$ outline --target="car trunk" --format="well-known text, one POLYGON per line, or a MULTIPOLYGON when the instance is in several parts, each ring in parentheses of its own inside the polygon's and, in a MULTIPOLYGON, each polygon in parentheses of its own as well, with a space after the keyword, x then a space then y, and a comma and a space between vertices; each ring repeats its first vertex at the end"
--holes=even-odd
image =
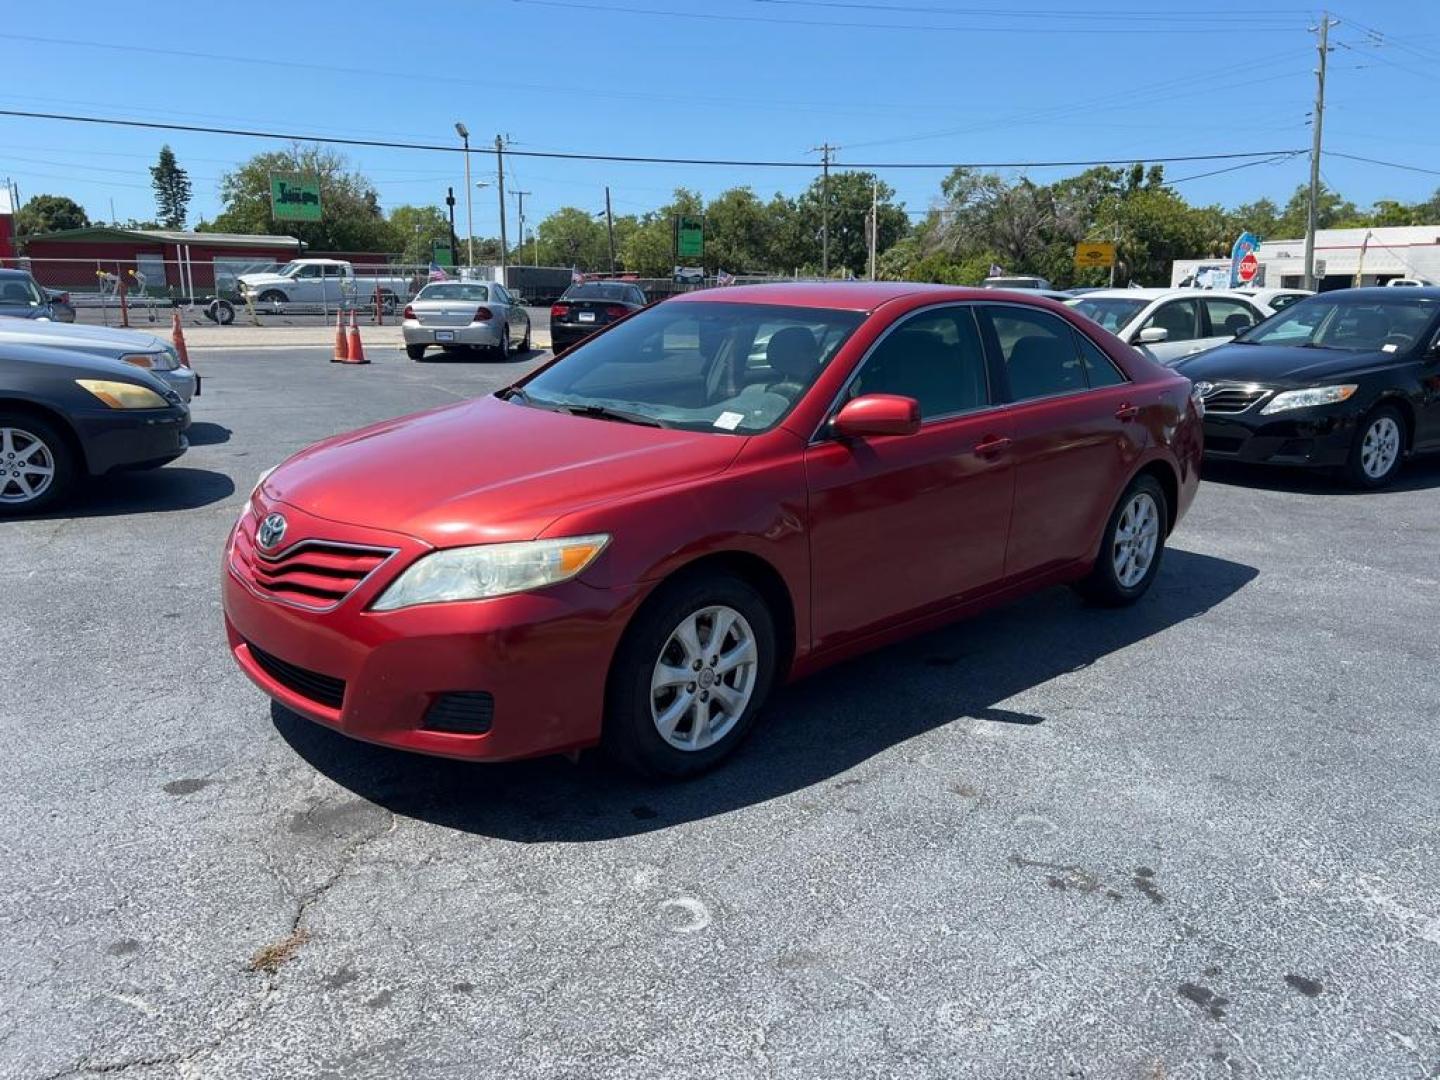
POLYGON ((410 307, 418 324, 427 327, 466 327, 476 320, 477 309, 483 305, 473 301, 431 301, 412 303, 410 307))
POLYGON ((629 314, 629 309, 616 300, 592 299, 561 300, 558 305, 570 309, 564 315, 552 316, 552 322, 556 322, 583 327, 599 326, 629 314), (614 308, 614 315, 609 313, 614 308))

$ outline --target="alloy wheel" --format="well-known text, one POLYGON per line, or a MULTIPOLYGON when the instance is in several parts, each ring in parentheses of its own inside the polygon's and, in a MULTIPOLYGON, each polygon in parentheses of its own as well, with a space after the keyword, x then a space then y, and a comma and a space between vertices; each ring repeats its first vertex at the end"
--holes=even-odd
POLYGON ((655 663, 651 681, 651 715, 657 731, 667 744, 684 751, 704 750, 725 738, 735 727, 752 699, 757 684, 759 652, 751 625, 739 611, 724 605, 706 607, 686 616, 669 635, 655 663))
POLYGON ((0 431, 0 504, 21 505, 38 500, 50 487, 54 480, 56 465, 53 451, 40 437, 25 429, 14 427, 2 427, 0 431))
POLYGON ((1135 588, 1145 577, 1152 565, 1158 545, 1160 528, 1158 506, 1149 492, 1141 491, 1135 494, 1126 505, 1116 525, 1112 553, 1112 562, 1116 579, 1124 589, 1135 588))
POLYGON ((1380 416, 1367 428, 1363 438, 1360 457, 1361 466, 1366 476, 1373 480, 1379 480, 1388 474, 1399 458, 1401 445, 1401 432, 1398 424, 1391 416, 1380 416))

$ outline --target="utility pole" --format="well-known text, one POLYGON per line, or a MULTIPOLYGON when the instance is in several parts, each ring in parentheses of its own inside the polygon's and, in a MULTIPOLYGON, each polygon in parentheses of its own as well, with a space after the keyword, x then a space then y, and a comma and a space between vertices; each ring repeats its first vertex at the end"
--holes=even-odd
POLYGON ((878 178, 872 182, 872 203, 869 218, 869 279, 872 283, 876 280, 878 237, 878 178))
POLYGON ((1117 216, 1114 229, 1114 239, 1113 241, 1115 250, 1112 256, 1109 272, 1109 287, 1114 289, 1118 260, 1119 244, 1121 239, 1120 226, 1117 207, 1117 216))
POLYGON ((447 188, 446 203, 448 207, 451 257, 453 266, 458 254, 458 250, 455 229, 455 209, 456 201, 452 187, 447 188))
POLYGON ((838 148, 825 143, 818 147, 812 148, 812 152, 820 152, 822 157, 822 277, 829 278, 829 247, 828 224, 829 213, 828 188, 829 167, 832 155, 838 148))
POLYGON ((610 188, 606 184, 605 191, 605 211, 606 215, 609 261, 609 271, 613 275, 615 271, 615 250, 613 226, 613 216, 611 202, 610 188))
POLYGON ((1316 70, 1317 80, 1317 93, 1312 119, 1313 123, 1306 233, 1304 251, 1304 288, 1312 290, 1316 288, 1314 265, 1315 236, 1317 229, 1325 86, 1328 55, 1328 31, 1332 25, 1338 25, 1338 21, 1332 20, 1327 11, 1323 11, 1318 28, 1318 41, 1319 63, 1316 70))
POLYGON ((503 154, 504 139, 501 135, 497 134, 495 141, 500 219, 500 280, 502 285, 506 283, 507 256, 506 207, 505 200, 503 154))
POLYGON ((510 193, 517 198, 517 211, 519 231, 519 248, 521 265, 523 265, 523 247, 525 239, 525 228, 524 199, 530 192, 517 190, 510 193))

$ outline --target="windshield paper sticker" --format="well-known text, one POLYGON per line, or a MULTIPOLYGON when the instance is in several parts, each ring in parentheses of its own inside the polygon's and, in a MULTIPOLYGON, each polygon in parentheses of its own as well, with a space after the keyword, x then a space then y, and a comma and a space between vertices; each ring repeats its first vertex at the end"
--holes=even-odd
POLYGON ((714 427, 729 431, 735 430, 744 419, 744 414, 730 411, 726 411, 721 413, 713 422, 714 427))

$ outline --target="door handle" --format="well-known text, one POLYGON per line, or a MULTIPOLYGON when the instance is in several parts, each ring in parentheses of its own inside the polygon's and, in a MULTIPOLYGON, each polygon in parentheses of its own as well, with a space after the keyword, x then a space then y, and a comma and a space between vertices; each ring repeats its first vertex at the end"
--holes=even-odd
POLYGON ((1116 411, 1114 415, 1116 419, 1123 421, 1133 420, 1138 416, 1140 411, 1139 407, 1128 403, 1123 403, 1116 411))
POLYGON ((1005 451, 1010 447, 1012 440, 1008 437, 991 435, 984 438, 975 446, 974 452, 977 456, 986 457, 993 457, 1005 451))

